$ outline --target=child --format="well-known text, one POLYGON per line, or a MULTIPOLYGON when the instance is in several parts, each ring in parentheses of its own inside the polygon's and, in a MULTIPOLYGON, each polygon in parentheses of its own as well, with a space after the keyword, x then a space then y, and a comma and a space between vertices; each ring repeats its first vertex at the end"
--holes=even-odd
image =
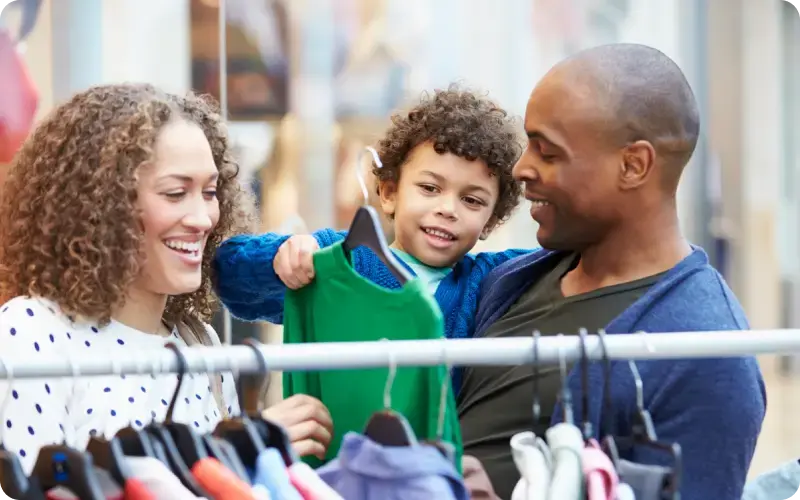
MULTIPOLYGON (((512 176, 512 169, 522 151, 513 120, 505 111, 489 100, 473 93, 452 88, 427 97, 407 113, 395 115, 389 129, 377 148, 383 167, 374 166, 382 210, 393 221, 395 237, 391 247, 395 254, 416 276, 424 281, 443 311, 446 338, 472 337, 480 283, 484 276, 498 265, 527 251, 515 250, 493 253, 468 254, 480 238, 484 240, 497 225, 506 220, 519 202, 522 187, 512 176)), ((274 323, 282 323, 285 287, 296 289, 309 283, 314 277, 312 253, 343 239, 347 233, 324 229, 309 235, 285 236, 274 234, 234 237, 223 243, 215 258, 218 295, 234 316, 247 320, 264 320, 274 323)), ((354 268, 361 275, 386 288, 399 288, 400 284, 370 249, 359 248, 354 251, 354 268)), ((453 383, 456 389, 460 384, 456 370, 453 383)))

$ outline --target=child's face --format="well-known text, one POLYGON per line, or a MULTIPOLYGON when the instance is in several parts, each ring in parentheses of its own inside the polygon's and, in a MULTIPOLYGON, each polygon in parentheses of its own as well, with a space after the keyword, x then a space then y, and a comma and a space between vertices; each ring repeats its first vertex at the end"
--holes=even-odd
POLYGON ((428 142, 418 146, 410 153, 407 162, 403 165, 399 183, 386 182, 381 185, 381 202, 384 212, 394 216, 395 241, 392 246, 408 253, 427 265, 435 267, 448 267, 453 265, 472 249, 490 222, 499 192, 498 179, 490 175, 490 169, 481 160, 471 161, 449 153, 439 155, 428 142))

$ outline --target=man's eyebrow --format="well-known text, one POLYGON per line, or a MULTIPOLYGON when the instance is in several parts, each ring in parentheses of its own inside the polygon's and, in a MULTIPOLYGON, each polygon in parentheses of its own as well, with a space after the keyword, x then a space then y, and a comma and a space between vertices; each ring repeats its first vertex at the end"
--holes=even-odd
POLYGON ((539 131, 530 131, 526 130, 526 134, 529 140, 540 140, 552 146, 565 151, 565 147, 558 143, 553 140, 543 133, 539 131))

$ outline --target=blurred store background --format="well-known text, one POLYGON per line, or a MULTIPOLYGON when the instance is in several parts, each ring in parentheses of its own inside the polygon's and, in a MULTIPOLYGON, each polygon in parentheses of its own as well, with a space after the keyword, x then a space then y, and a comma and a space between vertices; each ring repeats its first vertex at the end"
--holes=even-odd
MULTIPOLYGON (((679 199, 683 225, 692 241, 705 247, 743 303, 755 328, 800 327, 800 63, 800 16, 791 4, 780 0, 408 0, 225 0, 226 25, 225 48, 227 101, 232 133, 249 184, 259 198, 263 230, 303 231, 331 225, 345 228, 362 198, 355 176, 357 151, 380 135, 392 110, 418 97, 422 90, 443 87, 454 81, 486 92, 520 116, 533 85, 553 63, 576 50, 601 43, 624 41, 644 43, 660 49, 677 61, 689 77, 704 113, 704 137, 685 176, 679 199)), ((16 0, 0 16, 0 180, 15 150, 38 118, 76 91, 100 82, 147 81, 176 92, 191 89, 220 96, 220 0, 16 0)), ((761 359, 769 390, 768 417, 751 473, 757 473, 800 454, 800 428, 793 424, 800 399, 800 380, 793 356, 772 356, 761 359)), ((526 211, 522 211, 482 245, 486 248, 535 246, 535 228, 526 211)), ((270 326, 233 322, 233 341, 258 334, 274 342, 281 332, 270 326)))

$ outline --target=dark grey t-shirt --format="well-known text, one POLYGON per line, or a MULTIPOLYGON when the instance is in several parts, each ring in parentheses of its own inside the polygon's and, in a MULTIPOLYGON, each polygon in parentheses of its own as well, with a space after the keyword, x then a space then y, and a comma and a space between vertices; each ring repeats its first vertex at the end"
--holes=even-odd
MULTIPOLYGON (((544 366, 539 368, 539 397, 543 416, 536 426, 533 422, 533 366, 519 366, 478 366, 465 368, 458 400, 458 407, 465 453, 476 457, 481 461, 491 479, 496 492, 503 499, 509 499, 519 476, 511 456, 510 439, 515 433, 532 430, 541 437, 548 427, 561 384, 558 366, 544 366)), ((552 259, 551 268, 516 301, 505 314, 487 329, 483 336, 489 338, 497 337, 530 336, 536 328, 544 336, 559 334, 576 335, 581 327, 592 333, 603 328, 646 292, 662 275, 658 275, 565 298, 561 291, 561 278, 578 264, 578 256, 574 254, 552 259)))

